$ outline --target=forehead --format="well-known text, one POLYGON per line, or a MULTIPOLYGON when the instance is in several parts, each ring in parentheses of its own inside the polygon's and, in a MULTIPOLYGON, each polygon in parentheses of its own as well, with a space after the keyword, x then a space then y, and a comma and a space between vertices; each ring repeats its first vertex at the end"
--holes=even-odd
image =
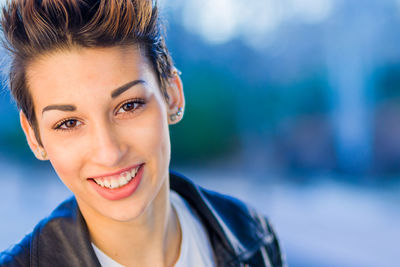
POLYGON ((109 74, 114 74, 128 68, 140 71, 147 63, 145 56, 143 56, 138 46, 127 46, 123 47, 117 46, 106 48, 90 48, 74 47, 66 49, 59 49, 48 52, 35 57, 28 62, 26 69, 26 74, 28 86, 35 82, 39 77, 42 81, 51 78, 57 78, 59 79, 75 77, 85 77, 89 74, 95 74, 102 70, 113 71, 109 74))
POLYGON ((40 105, 44 100, 60 101, 67 100, 78 93, 83 97, 85 93, 89 94, 98 93, 105 90, 111 90, 135 79, 144 78, 148 80, 147 82, 155 86, 154 82, 155 78, 150 66, 146 58, 137 46, 129 46, 121 47, 102 48, 75 48, 53 51, 42 55, 29 62, 26 69, 26 79, 27 85, 36 106, 40 105))

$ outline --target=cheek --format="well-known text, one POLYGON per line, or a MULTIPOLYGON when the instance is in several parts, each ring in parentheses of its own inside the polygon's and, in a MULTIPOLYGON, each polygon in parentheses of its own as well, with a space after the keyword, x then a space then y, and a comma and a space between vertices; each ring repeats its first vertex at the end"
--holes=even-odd
POLYGON ((54 169, 58 175, 65 185, 73 191, 73 181, 76 181, 79 176, 79 172, 82 160, 80 157, 81 153, 77 152, 77 148, 72 145, 65 145, 58 141, 54 140, 50 137, 43 136, 43 144, 46 150, 49 159, 54 169))
POLYGON ((157 104, 152 107, 146 114, 137 121, 129 126, 131 128, 130 133, 126 138, 129 138, 135 144, 132 149, 134 150, 133 153, 138 152, 140 157, 145 155, 146 159, 155 158, 158 166, 163 168, 168 167, 170 155, 170 144, 168 124, 165 113, 161 104, 157 104))

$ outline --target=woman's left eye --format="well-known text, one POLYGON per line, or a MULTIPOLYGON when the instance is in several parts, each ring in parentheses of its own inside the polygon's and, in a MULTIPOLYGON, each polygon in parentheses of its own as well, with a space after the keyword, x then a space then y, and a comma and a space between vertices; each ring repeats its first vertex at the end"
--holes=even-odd
POLYGON ((57 124, 54 128, 56 130, 62 130, 67 131, 75 129, 78 127, 80 127, 82 123, 76 119, 66 119, 57 124))
POLYGON ((116 114, 129 112, 133 112, 137 109, 141 107, 144 103, 145 102, 141 99, 137 99, 135 100, 131 100, 127 102, 126 102, 119 107, 116 113, 116 114))

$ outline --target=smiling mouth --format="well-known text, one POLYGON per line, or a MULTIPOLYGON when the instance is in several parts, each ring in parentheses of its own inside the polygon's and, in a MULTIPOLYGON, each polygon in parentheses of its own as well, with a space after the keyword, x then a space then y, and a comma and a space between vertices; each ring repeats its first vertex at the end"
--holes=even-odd
POLYGON ((121 188, 122 187, 129 183, 131 180, 135 179, 136 176, 143 164, 141 164, 136 167, 131 169, 132 170, 125 171, 119 174, 120 175, 115 175, 107 177, 97 178, 91 178, 96 184, 104 188, 113 189, 121 188))

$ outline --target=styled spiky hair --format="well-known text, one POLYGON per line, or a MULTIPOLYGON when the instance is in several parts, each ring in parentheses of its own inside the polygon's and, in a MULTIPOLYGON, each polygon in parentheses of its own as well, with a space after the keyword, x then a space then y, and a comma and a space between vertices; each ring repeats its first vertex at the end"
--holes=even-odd
POLYGON ((162 24, 159 18, 157 3, 150 0, 9 0, 2 9, 1 27, 3 32, 3 44, 10 52, 12 58, 9 76, 10 89, 19 109, 21 109, 35 130, 36 138, 40 141, 34 109, 34 105, 26 81, 26 65, 36 57, 48 52, 76 47, 87 47, 85 48, 137 45, 141 47, 152 66, 158 78, 163 95, 167 98, 166 87, 169 78, 173 76, 173 63, 165 43, 162 24))

